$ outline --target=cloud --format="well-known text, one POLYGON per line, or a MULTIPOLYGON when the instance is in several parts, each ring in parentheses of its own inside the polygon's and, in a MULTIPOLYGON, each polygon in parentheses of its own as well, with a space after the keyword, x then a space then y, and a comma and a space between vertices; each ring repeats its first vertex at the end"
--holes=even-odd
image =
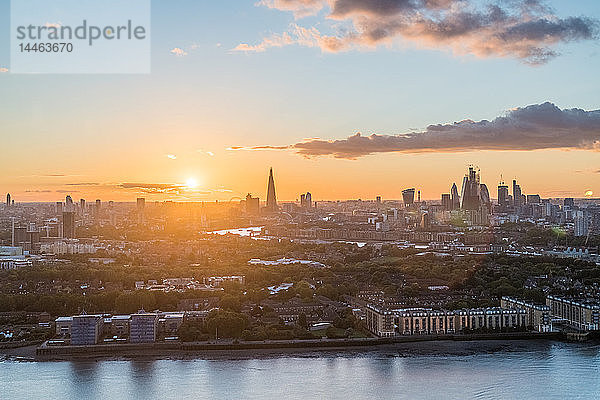
POLYGON ((140 192, 152 194, 166 193, 169 194, 180 194, 184 189, 184 185, 178 184, 147 183, 123 183, 117 186, 124 189, 134 189, 140 192))
POLYGON ((8 73, 9 71, 9 69, 5 67, 0 67, 0 73, 8 73))
POLYGON ((176 55, 174 56, 183 57, 188 55, 188 53, 184 50, 180 48, 176 47, 171 50, 170 49, 170 53, 176 55))
POLYGON ((322 0, 262 0, 257 3, 258 5, 280 10, 293 12, 296 18, 300 18, 311 15, 314 15, 326 6, 326 2, 322 0))
POLYGON ((204 154, 209 155, 207 156, 213 157, 215 156, 214 152, 210 151, 202 150, 204 149, 199 149, 198 152, 204 154))
POLYGON ((26 190, 25 193, 50 193, 53 191, 49 190, 26 190))
POLYGON ((413 132, 396 135, 387 135, 373 134, 365 137, 359 133, 344 139, 336 140, 311 139, 287 146, 262 146, 248 147, 232 146, 229 150, 279 150, 290 149, 305 157, 324 156, 332 156, 336 158, 353 159, 376 153, 466 152, 475 150, 510 151, 549 149, 567 149, 598 150, 600 146, 600 110, 588 111, 580 109, 561 109, 551 103, 545 103, 509 110, 506 114, 491 121, 485 120, 478 121, 466 120, 449 124, 430 125, 423 132, 413 132))
POLYGON ((83 182, 81 183, 67 183, 64 185, 69 186, 97 186, 101 184, 94 182, 83 182))
POLYGON ((530 64, 542 64, 559 54, 555 48, 560 43, 596 39, 598 35, 598 21, 587 17, 559 17, 541 0, 513 0, 491 5, 483 5, 477 0, 263 0, 257 4, 284 11, 292 11, 296 17, 315 14, 324 9, 328 10, 327 17, 318 24, 339 32, 331 34, 323 34, 314 27, 301 27, 293 23, 287 32, 271 35, 254 45, 242 43, 233 50, 248 52, 263 52, 270 48, 295 44, 310 47, 318 47, 327 53, 369 48, 397 43, 410 43, 419 47, 438 49, 447 49, 457 54, 467 54, 479 57, 506 57, 515 58, 530 64))
POLYGON ((274 34, 265 38, 258 45, 250 45, 246 43, 242 43, 235 47, 232 51, 241 52, 263 52, 270 48, 281 47, 295 44, 307 47, 321 47, 322 38, 319 32, 316 28, 305 28, 291 23, 289 31, 281 34, 274 34))
POLYGON ((201 189, 189 188, 184 184, 162 183, 122 183, 116 186, 119 188, 129 190, 133 190, 139 193, 152 194, 164 194, 181 196, 185 198, 192 199, 198 196, 205 196, 217 193, 228 193, 233 192, 229 189, 222 188, 212 189, 201 189))

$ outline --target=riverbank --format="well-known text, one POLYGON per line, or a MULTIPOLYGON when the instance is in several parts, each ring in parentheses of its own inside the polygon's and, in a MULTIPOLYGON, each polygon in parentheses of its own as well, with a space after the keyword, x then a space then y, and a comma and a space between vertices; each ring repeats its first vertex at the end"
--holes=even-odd
MULTIPOLYGON (((519 341, 521 346, 538 341, 558 341, 564 339, 560 333, 503 333, 499 334, 439 335, 405 336, 386 338, 334 339, 246 342, 232 342, 159 343, 139 344, 108 344, 85 346, 50 346, 43 344, 36 349, 35 358, 39 360, 52 360, 102 358, 136 358, 140 357, 193 358, 205 357, 209 355, 223 354, 230 355, 234 353, 240 355, 246 353, 250 358, 256 355, 281 352, 290 353, 324 351, 345 351, 352 350, 367 351, 371 349, 400 348, 404 346, 412 352, 420 349, 437 351, 443 342, 448 348, 448 343, 454 343, 451 347, 455 349, 467 348, 471 351, 488 348, 482 344, 489 343, 492 348, 507 345, 519 341)), ((13 349, 12 355, 30 356, 30 350, 24 355, 13 349)))

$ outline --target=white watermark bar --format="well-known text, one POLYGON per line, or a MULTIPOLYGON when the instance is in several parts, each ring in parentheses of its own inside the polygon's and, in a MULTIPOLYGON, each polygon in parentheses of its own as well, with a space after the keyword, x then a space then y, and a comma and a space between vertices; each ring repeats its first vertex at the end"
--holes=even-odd
POLYGON ((20 74, 34 73, 51 74, 149 74, 151 66, 151 0, 11 0, 11 73, 20 74))

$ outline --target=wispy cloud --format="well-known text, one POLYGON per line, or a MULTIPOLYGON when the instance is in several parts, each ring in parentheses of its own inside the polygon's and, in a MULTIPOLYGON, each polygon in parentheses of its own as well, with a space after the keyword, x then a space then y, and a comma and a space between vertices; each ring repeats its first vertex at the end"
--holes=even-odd
POLYGON ((555 48, 559 43, 596 39, 598 35, 598 21, 587 17, 560 17, 542 0, 514 0, 485 5, 475 0, 263 0, 256 4, 284 11, 292 11, 297 18, 327 10, 326 16, 319 24, 334 31, 336 26, 340 24, 344 27, 334 34, 323 34, 314 27, 301 27, 293 23, 287 32, 268 36, 257 44, 240 43, 234 50, 249 52, 262 52, 270 48, 295 44, 311 47, 318 47, 327 52, 335 52, 376 47, 397 42, 411 43, 420 47, 439 49, 448 49, 457 54, 467 54, 479 57, 506 57, 515 58, 534 65, 544 63, 559 54, 555 48))
POLYGON ((270 48, 278 47, 282 47, 290 45, 299 45, 307 47, 323 47, 322 38, 319 32, 316 28, 305 28, 295 24, 291 24, 289 31, 281 34, 273 34, 270 36, 263 39, 259 44, 253 45, 242 43, 235 47, 232 51, 243 52, 263 52, 270 48))
POLYGON ((580 109, 561 109, 551 103, 546 103, 513 109, 491 121, 485 120, 478 121, 466 120, 449 124, 430 125, 423 132, 413 132, 396 135, 387 135, 373 134, 365 137, 359 133, 344 139, 334 140, 310 139, 286 146, 255 146, 251 147, 233 146, 229 150, 292 150, 306 157, 323 156, 332 156, 336 158, 354 159, 371 154, 380 153, 465 152, 477 150, 506 151, 549 149, 569 149, 598 150, 600 146, 600 110, 588 111, 580 109))
POLYGON ((100 185, 100 183, 94 182, 83 182, 79 183, 67 183, 64 185, 69 186, 96 186, 100 185))
POLYGON ((187 52, 181 48, 177 47, 174 48, 170 50, 171 55, 172 54, 179 57, 183 57, 188 55, 188 52, 187 52))
POLYGON ((214 152, 210 151, 202 150, 204 149, 199 149, 198 152, 202 154, 209 155, 207 156, 213 157, 215 156, 214 152))
POLYGON ((149 183, 123 183, 117 186, 121 188, 126 189, 133 189, 140 192, 154 194, 166 193, 171 194, 177 194, 181 193, 184 189, 184 185, 178 184, 149 183))

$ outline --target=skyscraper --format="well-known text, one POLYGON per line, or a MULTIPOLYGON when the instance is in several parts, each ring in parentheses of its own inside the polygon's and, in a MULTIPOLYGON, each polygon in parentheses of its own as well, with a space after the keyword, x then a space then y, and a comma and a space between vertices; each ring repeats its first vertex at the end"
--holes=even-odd
POLYGON ((498 203, 501 208, 505 208, 509 206, 509 191, 508 186, 503 182, 505 181, 501 181, 498 186, 498 203))
POLYGON ((145 222, 145 198, 137 198, 137 216, 138 224, 142 226, 145 222))
POLYGON ((260 211, 260 199, 257 197, 253 197, 249 192, 246 197, 245 203, 246 213, 252 215, 259 215, 260 211))
POLYGON ((513 180, 513 198, 514 206, 517 207, 523 205, 522 200, 522 196, 521 189, 520 185, 518 185, 516 180, 513 180))
POLYGON ((60 202, 56 202, 56 212, 57 216, 61 216, 63 212, 63 203, 59 201, 60 202))
POLYGON ((10 193, 7 193, 6 198, 6 205, 8 208, 11 204, 11 197, 10 193))
POLYGON ((480 203, 485 205, 489 207, 491 203, 491 199, 490 196, 489 191, 486 184, 480 184, 480 203))
MULTIPOLYGON (((461 209, 468 210, 478 210, 480 205, 480 195, 481 187, 480 182, 479 171, 474 168, 476 167, 470 166, 468 172, 463 179, 462 189, 461 194, 461 209)), ((488 195, 489 198, 489 192, 488 195)))
POLYGON ((96 199, 95 201, 94 214, 96 218, 98 218, 100 214, 101 210, 102 204, 100 199, 96 199))
POLYGON ((63 219, 63 237, 66 238, 75 238, 75 213, 71 211, 65 211, 62 213, 63 219))
POLYGON ((67 195, 65 199, 65 205, 66 211, 72 212, 73 210, 74 212, 74 203, 71 196, 69 195, 67 195))
POLYGON ((450 209, 455 210, 460 208, 460 199, 456 183, 453 183, 451 190, 451 201, 452 207, 450 209))
POLYGON ((441 197, 441 201, 442 205, 445 210, 451 210, 452 208, 452 204, 451 195, 449 194, 442 194, 441 197))
POLYGON ((403 200, 405 205, 405 207, 409 207, 413 205, 414 204, 415 188, 409 188, 411 189, 406 189, 402 191, 403 200))
POLYGON ((273 170, 271 167, 268 180, 268 186, 266 202, 266 212, 276 212, 278 209, 276 197, 275 185, 274 180, 273 174, 273 170))
POLYGON ((305 193, 307 194, 301 194, 300 201, 300 207, 303 208, 312 208, 312 196, 310 192, 305 193))

